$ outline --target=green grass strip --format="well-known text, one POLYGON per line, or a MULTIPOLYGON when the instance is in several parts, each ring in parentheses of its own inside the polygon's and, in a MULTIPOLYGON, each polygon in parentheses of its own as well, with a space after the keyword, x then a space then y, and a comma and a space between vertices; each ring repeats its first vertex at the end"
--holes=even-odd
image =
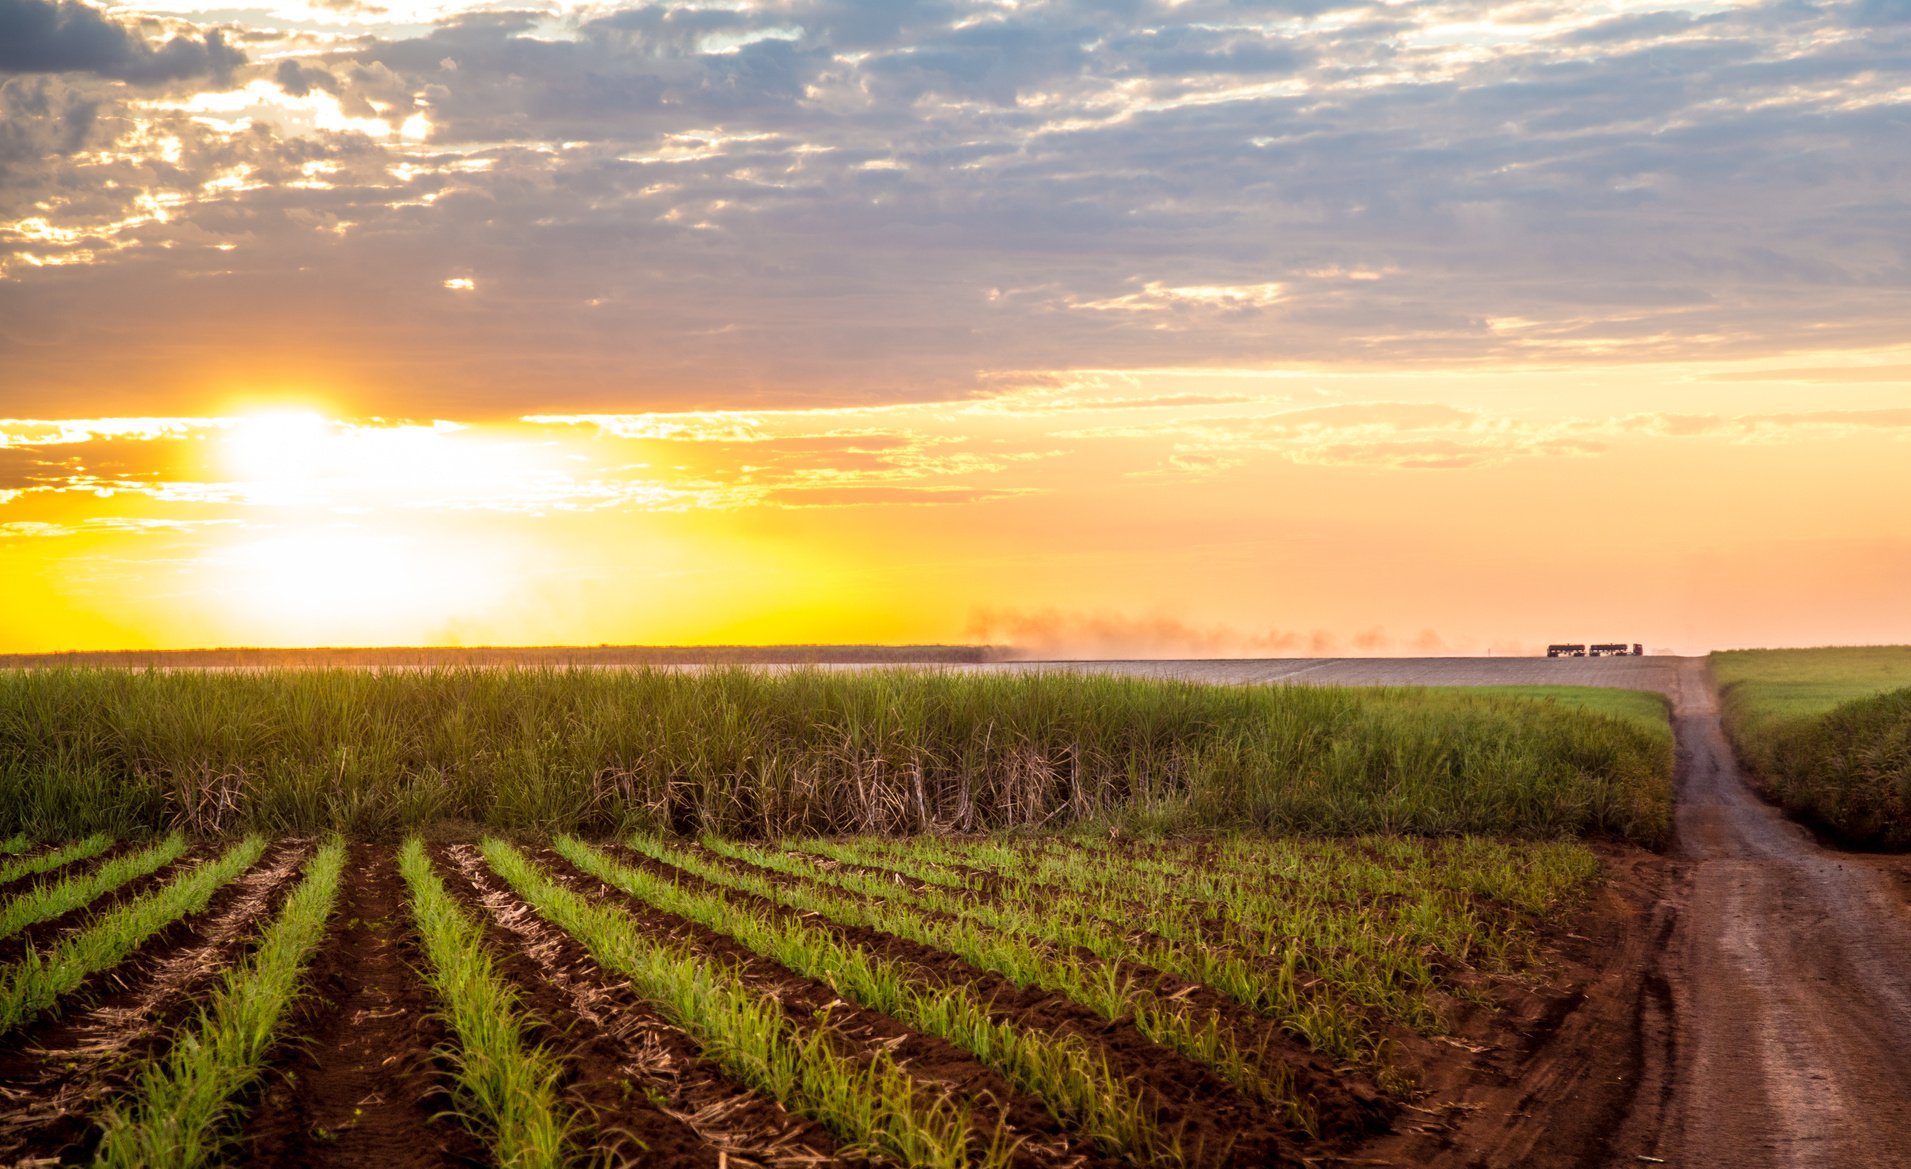
POLYGON ((1035 1097, 1054 1115, 1114 1151, 1141 1164, 1181 1164, 1185 1159, 1176 1138, 1162 1129, 1133 1086, 1109 1069, 1105 1056, 1078 1037, 1049 1035, 991 1017, 990 1004, 967 985, 926 985, 916 969, 844 943, 828 931, 783 911, 766 911, 718 893, 695 892, 643 870, 617 864, 572 837, 560 837, 554 847, 580 868, 656 907, 729 936, 798 973, 824 982, 846 998, 953 1043, 1003 1075, 1011 1084, 1035 1097))
POLYGON ((638 838, 630 844, 639 851, 712 882, 749 892, 801 911, 816 913, 845 925, 872 929, 947 952, 1019 984, 1057 993, 1113 1022, 1128 1018, 1143 1036, 1206 1066, 1242 1092, 1281 1108, 1291 1122, 1311 1134, 1318 1130, 1314 1110, 1295 1088, 1291 1070, 1261 1048, 1243 1048, 1223 1030, 1217 1015, 1137 985, 1116 962, 1086 962, 1074 952, 1026 936, 992 931, 966 920, 931 916, 902 905, 842 894, 805 878, 804 867, 760 849, 707 838, 705 847, 733 861, 782 872, 802 882, 797 886, 780 885, 747 871, 706 862, 686 850, 662 842, 638 838))
POLYGON ((462 909, 436 873, 421 841, 413 837, 401 848, 398 865, 411 893, 411 907, 423 939, 429 966, 424 975, 443 1005, 445 1016, 457 1038, 455 1081, 469 1121, 486 1134, 501 1169, 543 1169, 563 1165, 569 1120, 557 1102, 556 1085, 561 1065, 547 1052, 526 1042, 526 1022, 516 989, 498 975, 484 946, 482 925, 462 909))
POLYGON ((750 990, 727 965, 640 928, 628 913, 590 901, 561 886, 509 844, 492 839, 483 846, 488 862, 538 913, 583 943, 601 966, 630 980, 635 991, 699 1044, 705 1055, 749 1086, 776 1099, 790 1110, 816 1119, 854 1153, 858 1149, 923 1169, 1006 1169, 1013 1151, 1001 1128, 972 1146, 969 1110, 946 1097, 919 1094, 916 1082, 882 1051, 872 1059, 846 1059, 832 1049, 824 1026, 800 1036, 776 999, 750 990))
POLYGON ((87 859, 99 855, 112 846, 112 836, 97 834, 74 843, 39 855, 20 858, 0 866, 0 884, 11 882, 24 877, 52 870, 74 861, 87 859))
POLYGON ((153 872, 183 855, 187 846, 182 836, 174 834, 142 851, 114 858, 92 872, 71 877, 49 886, 40 885, 10 900, 0 908, 0 939, 7 938, 30 926, 92 903, 96 899, 130 881, 153 872))
POLYGON ((14 856, 24 852, 33 845, 30 839, 23 833, 19 833, 0 841, 0 856, 14 856))
POLYGON ((0 973, 0 1035, 47 1009, 93 974, 116 965, 153 935, 179 918, 203 911, 216 891, 252 866, 264 852, 264 839, 252 835, 231 846, 221 857, 201 864, 162 887, 111 909, 81 932, 64 937, 49 950, 29 950, 23 958, 0 973))
POLYGON ((259 1076, 279 1022, 305 968, 321 939, 337 899, 346 846, 335 840, 322 846, 306 865, 304 877, 244 964, 227 972, 213 1000, 200 1014, 195 1028, 140 1073, 129 1108, 109 1111, 95 1165, 107 1169, 194 1169, 211 1161, 230 1140, 224 1123, 234 1110, 233 1096, 259 1076))

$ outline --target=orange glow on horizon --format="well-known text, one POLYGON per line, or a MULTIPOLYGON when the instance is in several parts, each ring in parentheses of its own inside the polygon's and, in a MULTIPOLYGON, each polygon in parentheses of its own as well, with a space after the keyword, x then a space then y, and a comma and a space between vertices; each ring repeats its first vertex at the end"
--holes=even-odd
POLYGON ((1832 386, 1722 379, 1730 370, 1671 367, 1485 374, 1205 371, 1069 375, 983 398, 899 405, 484 421, 343 419, 298 397, 217 417, 0 423, 0 453, 24 453, 24 476, 0 489, 0 651, 236 645, 1010 641, 1057 653, 1258 655, 1518 651, 1577 630, 1665 647, 1911 640, 1900 592, 1911 564, 1904 384, 1860 377, 1832 386), (1557 403, 1548 413, 1506 409, 1512 392, 1557 403))

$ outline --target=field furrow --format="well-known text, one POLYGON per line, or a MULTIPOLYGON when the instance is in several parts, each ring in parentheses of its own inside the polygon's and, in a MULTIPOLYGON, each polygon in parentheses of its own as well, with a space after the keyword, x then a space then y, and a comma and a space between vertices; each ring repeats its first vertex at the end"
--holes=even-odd
POLYGON ((113 972, 119 987, 83 1009, 64 1016, 43 1017, 17 1033, 17 1044, 0 1057, 0 1158, 51 1161, 71 1159, 91 1147, 99 1134, 93 1119, 103 1099, 125 1088, 138 1064, 154 1055, 190 1015, 198 996, 234 962, 257 933, 256 924, 274 909, 309 850, 287 843, 218 892, 190 931, 176 926, 154 939, 113 972))
MULTIPOLYGON (((1106 961, 1137 965, 1213 988, 1244 1006, 1278 1022, 1319 1051, 1335 1059, 1377 1068, 1382 1063, 1382 1040, 1370 1011, 1372 994, 1346 994, 1348 987, 1325 985, 1325 980, 1303 977, 1302 963, 1319 954, 1303 944, 1308 934, 1295 935, 1274 951, 1219 947, 1164 937, 1150 930, 1148 913, 1126 922, 1079 908, 1072 899, 1027 896, 994 898, 928 886, 912 892, 898 883, 812 867, 812 872, 831 884, 974 922, 995 930, 1027 935, 1049 945, 1081 948, 1106 961)), ((1366 992, 1373 974, 1362 969, 1352 987, 1366 992)))
POLYGON ((196 1169, 211 1162, 231 1140, 230 1122, 238 1107, 235 1096, 259 1077, 284 1015, 337 901, 346 845, 335 840, 320 847, 307 864, 298 885, 241 966, 230 969, 194 1026, 176 1038, 164 1056, 146 1063, 128 1102, 109 1107, 95 1164, 102 1169, 196 1169))
POLYGON ((184 917, 203 912, 217 891, 251 867, 265 851, 265 842, 260 837, 249 837, 229 847, 222 855, 180 875, 168 884, 114 908, 83 929, 46 948, 32 950, 0 973, 0 1033, 10 1032, 83 985, 90 978, 117 965, 155 935, 184 917))
POLYGON ((734 1158, 762 1165, 804 1166, 839 1157, 837 1145, 819 1125, 794 1120, 760 1096, 706 1073, 701 1082, 712 1091, 704 1100, 676 1099, 678 1057, 694 1057, 695 1045, 686 1034, 637 1004, 628 991, 616 996, 580 944, 542 918, 487 868, 477 849, 461 844, 438 851, 437 858, 455 897, 487 920, 487 938, 499 970, 520 991, 530 1016, 539 1022, 530 1034, 563 1066, 558 1087, 578 1126, 577 1142, 605 1157, 662 1166, 711 1166, 734 1158), (620 997, 638 1008, 629 1013, 617 1004, 620 997))
POLYGON ((262 1099, 247 1119, 237 1152, 245 1165, 262 1169, 298 1169, 317 1164, 430 1169, 481 1164, 485 1147, 462 1126, 442 1114, 453 1103, 448 1080, 435 1065, 436 1053, 450 1041, 437 1004, 418 971, 426 962, 405 901, 405 889, 389 849, 358 843, 350 848, 341 903, 305 977, 308 992, 297 999, 284 1027, 288 1038, 271 1053, 262 1099))
POLYGON ((1132 973, 950 922, 810 887, 775 882, 774 874, 745 867, 749 849, 708 842, 710 847, 735 856, 727 864, 696 850, 639 838, 629 846, 663 868, 662 877, 728 891, 727 898, 804 914, 809 928, 825 928, 844 946, 855 947, 900 967, 910 981, 957 991, 987 1004, 991 1015, 1023 1031, 1064 1036, 1090 1047, 1123 1085, 1132 1085, 1161 1130, 1178 1133, 1189 1158, 1198 1143, 1215 1150, 1227 1141, 1235 1158, 1260 1161, 1318 1132, 1323 1107, 1336 1129, 1357 1131, 1380 1117, 1374 1093, 1350 1094, 1344 1079, 1316 1056, 1278 1040, 1264 1024, 1251 1041, 1222 1015, 1135 984, 1132 973))
POLYGON ((660 876, 641 867, 618 864, 570 837, 558 840, 558 849, 580 867, 661 909, 727 935, 801 975, 826 982, 851 1001, 947 1041, 999 1072, 1019 1089, 1038 1100, 1058 1120, 1093 1138, 1110 1152, 1139 1164, 1181 1164, 1193 1157, 1205 1162, 1221 1155, 1211 1147, 1196 1147, 1188 1130, 1163 1126, 1157 1104, 1136 1084, 1110 1067, 1107 1052, 1077 1036, 1021 1026, 993 1011, 989 1002, 970 985, 921 978, 922 969, 887 959, 760 899, 686 887, 678 874, 660 876))
MULTIPOLYGON (((1202 984, 1167 974, 1131 957, 1109 960, 1082 948, 984 924, 952 911, 886 896, 895 883, 848 871, 835 883, 825 878, 842 868, 772 850, 706 839, 702 851, 730 866, 711 875, 759 888, 767 882, 776 892, 765 894, 790 905, 945 950, 1019 984, 1054 991, 1107 1020, 1128 1020, 1149 1039, 1206 1066, 1241 1092, 1289 1110, 1301 1128, 1314 1127, 1308 1113, 1319 1111, 1322 1080, 1338 1078, 1319 1055, 1261 1015, 1202 984)), ((696 865, 696 854, 683 850, 685 862, 696 865)))
POLYGON ((427 958, 425 973, 457 1042, 450 1054, 461 1116, 485 1138, 496 1162, 508 1169, 555 1169, 565 1163, 569 1118, 558 1105, 554 1085, 560 1070, 555 1061, 527 1041, 528 1021, 516 991, 498 974, 484 944, 482 927, 451 895, 419 839, 413 838, 400 850, 398 866, 409 890, 409 903, 427 958))
MULTIPOLYGON (((97 903, 109 895, 137 894, 139 879, 159 876, 164 867, 183 857, 187 847, 184 838, 176 834, 144 849, 112 857, 90 871, 77 872, 56 881, 42 882, 0 904, 0 943, 19 943, 22 949, 35 944, 34 938, 44 935, 28 933, 36 929, 52 932, 71 922, 70 916, 98 908, 97 903)), ((19 953, 0 946, 0 963, 17 959, 19 953)))
POLYGON ((1191 1169, 1332 1162, 1400 1117, 1434 1046, 1409 1028, 1513 994, 1539 931, 1597 868, 1581 845, 1467 839, 1206 837, 1195 841, 1102 839, 689 841, 644 834, 610 845, 561 835, 528 852, 504 843, 326 846, 338 911, 327 917, 291 891, 309 843, 242 840, 217 859, 182 858, 173 839, 75 867, 0 908, 23 918, 99 895, 17 931, 35 943, 0 979, 22 1021, 0 1061, 0 1161, 194 1165, 229 1156, 271 1169, 318 1164, 433 1169, 491 1164, 550 1169, 590 1162, 774 1169, 885 1162, 941 1169, 1191 1169), (45 1008, 92 989, 65 1017, 45 1008))
POLYGON ((10 896, 20 892, 37 877, 77 864, 107 852, 115 844, 111 836, 96 834, 78 841, 10 859, 0 864, 0 896, 10 896))
POLYGON ((1108 1163, 1075 1151, 1043 1112, 996 1075, 947 1043, 903 1028, 880 1014, 854 1007, 821 982, 793 975, 713 932, 655 909, 628 894, 549 855, 544 869, 504 843, 492 841, 485 846, 489 863, 536 911, 581 941, 603 967, 629 979, 634 990, 694 1037, 703 1051, 737 1077, 825 1125, 834 1135, 892 1160, 931 1166, 1025 1167, 1108 1163))

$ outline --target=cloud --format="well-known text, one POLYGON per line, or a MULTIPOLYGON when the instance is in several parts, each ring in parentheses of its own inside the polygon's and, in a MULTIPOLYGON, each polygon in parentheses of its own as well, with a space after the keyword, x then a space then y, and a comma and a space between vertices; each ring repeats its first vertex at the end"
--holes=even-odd
POLYGON ((1636 415, 1620 420, 1618 427, 1659 437, 1681 438, 1722 436, 1741 441, 1783 441, 1804 436, 1839 437, 1866 431, 1901 431, 1911 434, 1911 409, 1876 409, 1872 410, 1831 410, 1748 414, 1738 415, 1659 413, 1636 415))
POLYGON ((608 414, 942 401, 995 388, 1001 370, 1695 360, 1900 342, 1911 307, 1903 121, 1911 58, 1889 2, 1639 14, 1551 5, 1508 14, 1459 0, 1372 9, 1363 5, 852 3, 798 0, 748 7, 660 3, 571 13, 475 12, 460 4, 422 28, 412 12, 354 11, 351 35, 258 19, 232 37, 254 55, 225 81, 162 99, 101 80, 227 44, 192 30, 160 49, 90 7, 2 0, 12 18, 38 13, 35 68, 53 68, 53 44, 120 45, 121 62, 0 84, 0 353, 31 410, 49 411, 75 383, 187 401, 209 381, 272 384, 318 375, 340 384, 401 387, 407 413, 608 414), (477 295, 446 295, 446 279, 471 280, 477 295))
POLYGON ((205 76, 222 77, 246 62, 245 54, 227 44, 219 31, 210 31, 198 37, 176 35, 155 49, 132 29, 80 0, 0 0, 0 74, 79 72, 143 85, 205 76))

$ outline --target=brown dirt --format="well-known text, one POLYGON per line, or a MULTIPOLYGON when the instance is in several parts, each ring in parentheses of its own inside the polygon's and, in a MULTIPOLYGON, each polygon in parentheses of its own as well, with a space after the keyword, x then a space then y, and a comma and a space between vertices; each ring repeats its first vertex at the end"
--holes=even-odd
POLYGON ((795 1169, 820 1163, 863 1165, 861 1159, 845 1158, 819 1124, 789 1115, 775 1103, 735 1084, 698 1055, 695 1043, 598 968, 581 944, 542 920, 489 871, 475 849, 463 844, 439 850, 436 858, 452 892, 483 921, 499 968, 524 993, 526 1006, 542 1023, 539 1036, 567 1065, 563 1083, 567 1102, 589 1120, 597 1154, 644 1165, 765 1166, 795 1169))
POLYGON ((291 879, 308 850, 293 841, 271 848, 257 865, 216 893, 205 911, 168 925, 118 968, 92 980, 62 1004, 64 1013, 44 1015, 12 1034, 0 1046, 0 1157, 28 1162, 38 1159, 84 1159, 99 1136, 92 1115, 105 1096, 125 1086, 143 1059, 158 1051, 179 1024, 189 1018, 202 992, 247 949, 261 922, 290 891, 291 879))
POLYGON ((262 1092, 244 1127, 237 1159, 249 1166, 299 1167, 313 1165, 416 1167, 484 1164, 485 1147, 445 1113, 452 1104, 434 1058, 446 1038, 432 995, 415 971, 423 960, 391 849, 355 843, 350 849, 340 902, 306 976, 303 991, 281 1028, 291 1038, 271 1054, 262 1092))
POLYGON ((943 1039, 911 1030, 885 1015, 845 1002, 828 984, 800 976, 719 934, 656 909, 572 867, 552 850, 537 854, 557 880, 587 896, 617 905, 648 931, 690 943, 713 960, 731 963, 747 984, 780 1002, 789 1018, 802 1028, 814 1027, 816 1019, 826 1019, 832 1044, 845 1056, 868 1056, 884 1050, 915 1079, 967 1104, 979 1125, 992 1130, 999 1118, 1011 1140, 1019 1141, 1013 1162, 1018 1169, 1065 1166, 1075 1169, 1112 1169, 1118 1163, 1051 1116, 1040 1104, 1013 1088, 999 1074, 943 1039))
POLYGON ((1429 1122, 1421 1132, 1397 1133, 1358 1152, 1363 1162, 1436 1166, 1728 1166, 1745 1169, 1803 1166, 1897 1166, 1911 1161, 1911 933, 1907 861, 1832 852, 1753 794, 1734 761, 1719 722, 1716 692, 1702 660, 1678 661, 1672 683, 1680 764, 1675 854, 1613 861, 1616 879, 1561 951, 1560 983, 1536 990, 1537 1013, 1514 1006, 1468 1050, 1429 1062, 1429 1122))

